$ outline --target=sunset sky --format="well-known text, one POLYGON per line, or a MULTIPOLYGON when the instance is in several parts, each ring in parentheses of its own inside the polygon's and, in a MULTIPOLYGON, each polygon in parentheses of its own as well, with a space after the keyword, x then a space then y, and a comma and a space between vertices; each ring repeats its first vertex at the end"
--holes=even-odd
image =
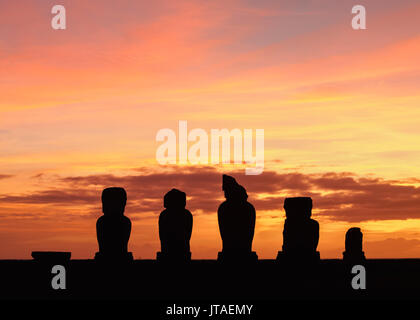
POLYGON ((104 187, 123 186, 128 192, 127 214, 133 224, 129 248, 135 258, 154 258, 159 248, 157 217, 163 209, 163 195, 174 187, 187 193, 187 208, 194 214, 194 227, 191 242, 192 258, 214 259, 221 248, 216 212, 223 198, 221 173, 232 174, 245 188, 258 213, 253 248, 262 259, 273 259, 281 248, 284 218, 283 201, 286 196, 312 196, 314 203, 313 217, 320 222, 320 258, 342 258, 346 229, 359 226, 364 234, 364 250, 367 258, 420 258, 420 4, 418 0, 385 1, 381 0, 276 0, 216 1, 200 0, 112 1, 108 0, 0 1, 0 259, 30 259, 31 250, 72 251, 72 258, 92 258, 97 250, 95 223, 101 212, 100 194, 104 187), (246 176, 241 165, 182 165, 160 166, 156 160, 156 133, 165 127, 178 131, 178 120, 187 120, 189 129, 265 129, 265 172, 258 176, 246 176), (51 8, 57 4, 65 5, 67 15, 67 30, 53 30, 51 8), (351 8, 359 3, 367 9, 367 30, 353 30, 351 8))

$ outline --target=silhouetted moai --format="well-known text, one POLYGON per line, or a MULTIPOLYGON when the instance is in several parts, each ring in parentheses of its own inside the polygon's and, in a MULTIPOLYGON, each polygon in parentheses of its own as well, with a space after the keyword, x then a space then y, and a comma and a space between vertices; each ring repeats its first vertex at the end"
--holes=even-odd
POLYGON ((363 250, 363 235, 360 228, 350 228, 346 233, 345 240, 345 250, 343 253, 343 258, 344 262, 348 262, 354 264, 365 261, 365 256, 363 250))
POLYGON ((166 209, 162 211, 159 217, 159 236, 161 243, 161 252, 157 252, 157 260, 164 261, 187 261, 191 259, 190 245, 190 241, 193 225, 193 217, 190 211, 186 209, 186 194, 178 189, 173 189, 164 195, 164 206, 166 209))
POLYGON ((96 225, 97 237, 99 248, 99 252, 96 253, 95 260, 99 260, 113 262, 133 260, 132 253, 127 251, 131 230, 131 222, 129 218, 124 215, 125 208, 127 200, 127 196, 126 191, 122 188, 113 187, 111 188, 104 189, 102 193, 102 206, 104 215, 99 218, 96 225))
POLYGON ((240 185, 236 181, 233 177, 227 175, 223 175, 223 189, 226 200, 218 207, 218 216, 219 228, 223 244, 222 252, 219 252, 218 259, 220 261, 233 262, 256 261, 258 258, 256 253, 252 251, 252 243, 254 234, 256 215, 255 209, 253 205, 247 201, 248 196, 245 189, 240 185))
POLYGON ((320 259, 319 252, 316 251, 319 239, 319 225, 317 221, 310 218, 312 211, 312 199, 309 197, 296 197, 294 198, 286 198, 284 202, 284 208, 286 212, 286 219, 284 224, 282 252, 279 252, 277 259, 285 258, 291 260, 317 261, 320 259))

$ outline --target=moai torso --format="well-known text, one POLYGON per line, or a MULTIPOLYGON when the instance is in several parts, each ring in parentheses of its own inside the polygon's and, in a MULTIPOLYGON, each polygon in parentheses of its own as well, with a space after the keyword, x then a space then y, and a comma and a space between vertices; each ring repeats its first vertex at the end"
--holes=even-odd
POLYGON ((256 215, 254 207, 247 201, 238 202, 232 201, 225 201, 220 206, 218 210, 218 215, 219 227, 223 244, 223 251, 230 251, 251 252, 254 233, 256 215))
POLYGON ((317 248, 319 237, 319 226, 318 222, 312 219, 299 220, 297 219, 287 218, 284 223, 283 238, 283 251, 306 252, 315 252, 317 248))
POLYGON ((121 254, 127 253, 128 249, 128 243, 131 231, 131 223, 129 219, 125 216, 106 216, 104 215, 98 219, 96 227, 97 229, 97 236, 99 247, 99 251, 104 254, 116 255, 121 254))

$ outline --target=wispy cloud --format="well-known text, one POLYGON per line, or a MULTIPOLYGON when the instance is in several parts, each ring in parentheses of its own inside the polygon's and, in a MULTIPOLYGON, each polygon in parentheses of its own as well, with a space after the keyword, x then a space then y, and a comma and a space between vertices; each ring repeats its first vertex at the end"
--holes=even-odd
MULTIPOLYGON (((352 173, 321 173, 317 174, 289 173, 280 173, 268 170, 259 176, 245 176, 242 171, 229 172, 247 189, 251 201, 258 211, 281 211, 285 196, 311 196, 314 201, 314 210, 317 215, 338 221, 357 222, 375 220, 397 220, 413 218, 420 218, 420 188, 403 181, 390 181, 380 178, 360 177, 352 173)), ((138 174, 119 176, 107 174, 62 177, 57 180, 54 188, 21 195, 0 195, 0 203, 17 204, 44 204, 74 207, 78 205, 98 208, 101 190, 110 186, 121 186, 127 190, 129 198, 127 212, 137 215, 147 212, 157 213, 161 210, 163 195, 172 188, 179 188, 188 194, 188 207, 194 212, 215 213, 219 204, 224 199, 221 187, 221 174, 217 169, 210 167, 190 167, 183 169, 150 172, 144 168, 138 169, 138 174)))

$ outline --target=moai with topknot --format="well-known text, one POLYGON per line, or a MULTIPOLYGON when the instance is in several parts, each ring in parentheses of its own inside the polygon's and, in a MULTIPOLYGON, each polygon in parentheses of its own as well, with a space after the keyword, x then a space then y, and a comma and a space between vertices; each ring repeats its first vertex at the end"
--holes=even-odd
POLYGON ((257 254, 252 251, 252 243, 254 234, 256 215, 255 209, 253 205, 247 201, 248 197, 245 188, 238 184, 234 178, 227 175, 223 175, 223 183, 222 187, 226 200, 218 207, 218 218, 219 228, 222 240, 222 250, 218 255, 218 260, 224 262, 250 262, 258 260, 257 254))

